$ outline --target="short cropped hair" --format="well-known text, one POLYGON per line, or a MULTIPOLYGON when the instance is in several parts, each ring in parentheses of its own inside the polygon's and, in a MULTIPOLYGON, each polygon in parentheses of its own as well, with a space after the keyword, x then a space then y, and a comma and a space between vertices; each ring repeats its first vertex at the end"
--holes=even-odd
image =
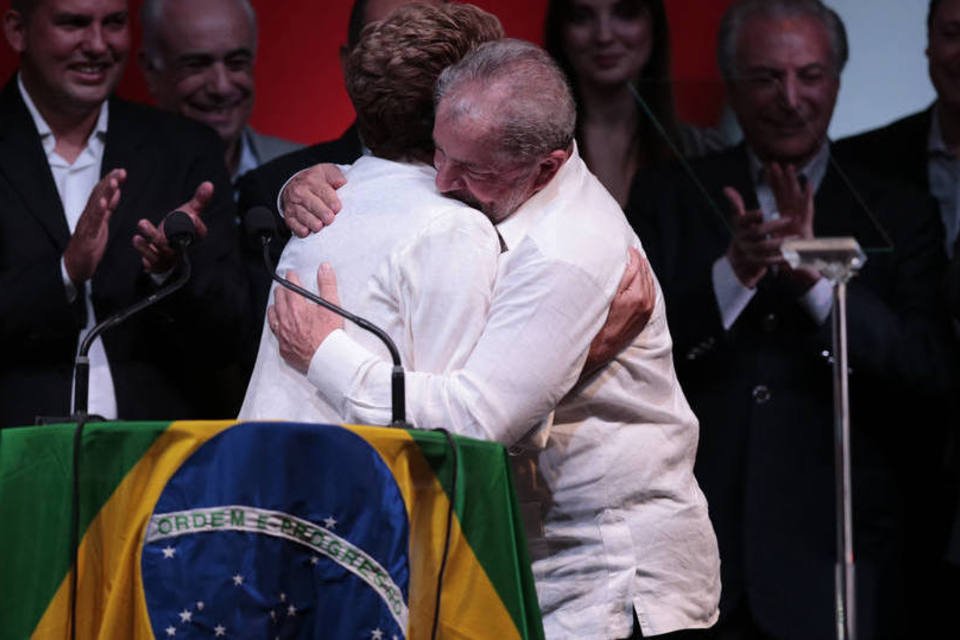
POLYGON ((463 90, 490 91, 500 90, 508 97, 498 106, 495 131, 499 138, 499 152, 519 162, 531 162, 555 150, 568 148, 574 139, 576 119, 576 107, 565 75, 548 53, 532 43, 513 39, 505 39, 484 44, 462 60, 444 71, 437 84, 435 100, 438 105, 444 98, 459 96, 463 90))
POLYGON ((366 8, 370 0, 355 0, 350 13, 347 32, 347 44, 348 50, 352 51, 360 41, 360 36, 366 23, 366 8))
POLYGON ((39 0, 11 0, 10 4, 12 10, 19 12, 24 18, 28 18, 36 8, 39 0))
POLYGON ((835 73, 839 75, 848 60, 848 42, 845 28, 838 14, 818 0, 741 0, 734 2, 723 16, 718 32, 717 57, 722 76, 728 82, 736 79, 735 56, 740 30, 748 20, 755 17, 776 18, 811 17, 820 21, 828 33, 831 49, 831 56, 835 73))
POLYGON ((942 0, 930 0, 928 9, 927 18, 927 26, 928 32, 932 30, 934 19, 935 14, 938 7, 941 4, 942 0))
POLYGON ((357 113, 357 122, 361 137, 374 154, 380 157, 397 160, 432 154, 434 150, 432 135, 434 115, 433 90, 441 71, 461 58, 480 44, 503 37, 503 29, 496 17, 472 5, 462 4, 411 4, 400 7, 386 19, 368 24, 347 62, 346 87, 357 113))
MULTIPOLYGON (((160 32, 163 16, 164 0, 143 0, 140 10, 140 17, 143 33, 143 45, 144 51, 153 64, 160 64, 158 59, 160 44, 160 32)), ((231 0, 239 5, 247 17, 254 36, 254 44, 257 40, 258 28, 256 14, 250 0, 231 0)))

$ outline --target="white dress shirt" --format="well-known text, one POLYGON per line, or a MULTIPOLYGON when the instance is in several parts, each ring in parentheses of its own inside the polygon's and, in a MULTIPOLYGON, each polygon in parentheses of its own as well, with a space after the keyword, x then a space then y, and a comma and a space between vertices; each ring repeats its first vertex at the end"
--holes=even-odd
POLYGON ((231 178, 231 183, 236 184, 237 180, 246 173, 259 167, 262 163, 252 139, 252 133, 249 128, 245 128, 241 133, 240 138, 240 153, 237 167, 231 178))
MULTIPOLYGON (((712 279, 715 295, 721 315, 724 329, 729 330, 752 299, 756 291, 743 285, 737 277, 725 253, 715 261, 712 271, 712 279)), ((811 318, 819 324, 823 324, 831 312, 833 303, 832 286, 826 278, 820 278, 812 287, 799 297, 798 302, 811 318)), ((763 215, 764 222, 779 219, 778 206, 771 187, 763 178, 762 164, 756 156, 748 150, 748 156, 758 204, 763 215)), ((829 157, 829 146, 824 144, 810 162, 801 169, 800 174, 809 182, 816 193, 826 173, 829 157)))
MULTIPOLYGON (((63 208, 69 230, 72 235, 94 187, 100 179, 101 167, 104 153, 108 119, 108 102, 102 104, 97 121, 84 149, 72 164, 55 151, 56 141, 53 133, 27 92, 18 73, 18 88, 37 129, 63 208)), ((101 338, 97 338, 92 344, 89 353, 90 364, 88 412, 109 419, 117 419, 116 396, 109 365, 101 338)), ((87 322, 79 335, 78 346, 97 322, 91 299, 91 282, 85 282, 83 289, 87 322)), ((65 264, 61 257, 61 271, 67 300, 73 302, 79 293, 68 275, 65 264)), ((73 385, 71 385, 71 407, 73 404, 73 385)))
MULTIPOLYGON (((379 325, 395 340, 406 368, 437 372, 463 365, 483 329, 497 267, 499 240, 493 225, 482 214, 457 201, 440 196, 435 189, 433 168, 420 164, 403 164, 365 155, 347 170, 348 183, 337 192, 343 205, 335 224, 314 235, 288 241, 279 262, 278 273, 295 270, 305 287, 316 293, 317 269, 322 262, 329 262, 335 270, 342 307, 379 325)), ((342 422, 349 418, 342 401, 327 399, 302 375, 280 358, 277 340, 265 321, 257 360, 240 414, 241 419, 273 419, 342 422)), ((388 359, 388 351, 376 337, 347 321, 344 332, 374 354, 374 360, 388 359)), ((387 424, 390 414, 389 405, 382 421, 367 420, 367 424, 387 424)))
MULTIPOLYGON (((659 290, 652 318, 633 344, 597 373, 576 386, 590 343, 603 323, 626 264, 627 248, 640 245, 617 204, 574 152, 551 182, 497 228, 509 249, 502 255, 484 333, 462 368, 445 374, 407 372, 408 415, 423 428, 445 427, 459 434, 495 440, 512 446, 517 491, 524 516, 547 639, 623 638, 631 633, 634 609, 645 636, 713 625, 717 617, 720 588, 718 552, 704 497, 692 473, 699 428, 676 379, 662 295, 659 290), (555 414, 542 450, 529 446, 531 433, 555 406, 555 414)), ((319 390, 352 421, 382 423, 389 414, 389 365, 339 330, 330 335, 315 354, 309 373, 319 390)))
POLYGON ((955 243, 960 232, 960 160, 949 148, 944 140, 940 123, 939 106, 935 105, 932 112, 931 125, 927 142, 928 164, 928 177, 931 194, 937 199, 945 233, 945 247, 948 257, 953 257, 955 243))

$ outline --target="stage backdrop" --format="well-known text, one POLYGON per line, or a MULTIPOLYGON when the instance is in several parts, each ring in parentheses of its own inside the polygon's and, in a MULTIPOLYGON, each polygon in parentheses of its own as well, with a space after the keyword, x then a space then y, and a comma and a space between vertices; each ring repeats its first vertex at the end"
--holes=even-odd
MULTIPOLYGON (((338 59, 338 49, 345 41, 346 27, 352 0, 253 0, 260 22, 260 48, 256 67, 257 97, 252 123, 261 131, 307 143, 337 137, 354 118, 345 90, 338 59)), ((674 77, 678 84, 678 101, 682 118, 701 124, 713 124, 722 103, 722 92, 714 59, 715 32, 719 19, 730 0, 666 0, 674 46, 674 77)), ((476 0, 475 4, 496 14, 501 20, 510 36, 542 42, 542 17, 547 0, 476 0)), ((118 93, 127 99, 150 101, 135 59, 132 55, 118 93)), ((5 43, 0 49, 0 78, 7 79, 16 67, 16 57, 5 43)), ((139 49, 139 22, 136 15, 141 0, 130 0, 134 30, 134 52, 139 49)), ((9 0, 3 0, 3 10, 9 9, 9 0)))

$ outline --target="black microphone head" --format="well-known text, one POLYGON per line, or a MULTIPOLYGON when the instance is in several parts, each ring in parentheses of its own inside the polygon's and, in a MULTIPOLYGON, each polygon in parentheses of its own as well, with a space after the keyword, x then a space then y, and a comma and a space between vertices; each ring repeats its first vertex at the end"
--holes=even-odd
POLYGON ((260 205, 249 208, 244 217, 244 224, 247 236, 254 241, 260 241, 272 239, 276 232, 275 214, 267 206, 260 205))
POLYGON ((190 245, 194 240, 196 236, 196 228, 192 220, 188 214, 179 210, 170 213, 165 217, 163 225, 165 235, 168 242, 171 246, 183 248, 190 245))

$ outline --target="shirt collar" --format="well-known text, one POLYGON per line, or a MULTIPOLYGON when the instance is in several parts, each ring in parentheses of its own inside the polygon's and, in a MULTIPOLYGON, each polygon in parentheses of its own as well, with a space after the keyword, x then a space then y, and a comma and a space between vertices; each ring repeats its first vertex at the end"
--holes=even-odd
POLYGON ((253 139, 252 133, 249 127, 245 127, 241 133, 240 142, 240 156, 236 171, 232 177, 232 181, 236 181, 241 176, 247 172, 256 168, 260 165, 260 158, 253 139))
MULTIPOLYGON (((817 191, 826 173, 829 161, 829 144, 824 143, 810 161, 800 169, 799 173, 812 185, 814 192, 817 191)), ((767 185, 763 177, 763 164, 748 146, 747 151, 753 181, 755 186, 767 185)))
POLYGON ((935 103, 932 109, 931 116, 931 123, 927 141, 927 150, 929 155, 954 156, 947 147, 943 138, 940 122, 939 110, 939 106, 935 103))
MULTIPOLYGON (((17 73, 17 84, 22 98, 40 136, 45 153, 49 156, 54 150, 56 143, 52 130, 39 111, 23 84, 21 74, 17 73)), ((109 101, 103 101, 97 120, 88 142, 94 137, 102 141, 106 136, 108 121, 109 101)))

